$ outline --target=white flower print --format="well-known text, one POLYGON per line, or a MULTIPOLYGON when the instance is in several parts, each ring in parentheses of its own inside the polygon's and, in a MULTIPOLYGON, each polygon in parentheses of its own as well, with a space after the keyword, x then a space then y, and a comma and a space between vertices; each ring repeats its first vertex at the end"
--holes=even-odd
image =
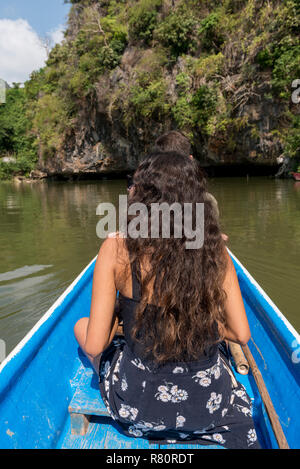
POLYGON ((184 368, 182 367, 176 367, 173 369, 173 373, 175 374, 179 373, 183 373, 184 372, 184 368))
POLYGON ((149 422, 145 422, 144 425, 146 428, 147 429, 152 429, 153 428, 153 424, 149 422))
POLYGON ((112 384, 115 384, 118 380, 119 382, 119 380, 116 374, 113 374, 112 377, 112 384))
POLYGON ((248 404, 251 404, 251 401, 249 401, 249 398, 246 392, 245 388, 242 389, 234 390, 233 391, 233 392, 235 395, 236 396, 244 401, 248 404))
POLYGON ((222 417, 223 417, 227 414, 228 410, 229 409, 225 408, 222 410, 222 417))
MULTIPOLYGON (((175 396, 172 396, 176 399, 175 402, 182 401, 183 401, 187 400, 188 396, 188 394, 186 390, 180 389, 179 389, 175 396)), ((173 402, 174 402, 173 398, 172 401, 173 402)))
POLYGON ((222 400, 222 394, 217 394, 214 392, 212 392, 208 401, 206 405, 206 407, 209 411, 211 414, 220 408, 220 404, 222 400))
POLYGON ((118 373, 120 370, 120 363, 122 359, 123 355, 123 352, 121 352, 117 361, 114 369, 114 373, 118 373))
POLYGON ((177 414, 176 421, 176 428, 184 427, 183 426, 186 420, 184 416, 180 415, 177 414))
POLYGON ((144 365, 141 360, 140 358, 135 358, 134 360, 130 360, 132 361, 130 362, 138 368, 142 370, 144 370, 151 371, 149 367, 144 365))
POLYGON ((118 420, 116 416, 114 414, 108 406, 107 408, 110 415, 113 420, 118 420))
POLYGON ((109 396, 110 385, 109 380, 106 380, 105 378, 104 383, 104 385, 105 391, 107 395, 108 398, 109 396))
POLYGON ((158 391, 155 395, 155 397, 163 402, 169 402, 176 403, 187 400, 188 396, 188 392, 182 389, 178 389, 178 386, 173 384, 174 383, 166 383, 165 387, 164 385, 158 387, 158 391))
POLYGON ((128 405, 121 404, 121 408, 119 411, 119 415, 123 418, 133 421, 135 420, 138 414, 138 409, 134 408, 133 408, 128 405))
POLYGON ((130 428, 134 428, 143 433, 146 433, 150 431, 162 431, 166 429, 166 427, 163 423, 163 421, 157 422, 158 423, 151 422, 147 422, 141 421, 136 423, 130 428))
POLYGON ((211 383, 211 379, 209 377, 205 377, 201 379, 200 378, 199 384, 204 387, 208 387, 211 383))
POLYGON ((126 376, 124 375, 121 382, 121 387, 122 391, 124 391, 125 392, 128 388, 128 384, 126 378, 126 376))
POLYGON ((155 395, 155 398, 156 396, 157 400, 161 400, 163 402, 167 402, 171 400, 171 395, 167 392, 168 390, 169 389, 165 386, 160 386, 158 387, 158 391, 155 395))
POLYGON ((135 423, 135 428, 137 428, 143 432, 147 432, 153 429, 153 424, 149 422, 140 421, 140 422, 135 423))
POLYGON ((216 433, 212 435, 213 439, 213 440, 219 443, 224 444, 226 440, 225 441, 223 437, 220 433, 216 433))
POLYGON ((218 357, 217 363, 213 366, 205 370, 201 370, 199 371, 193 376, 192 377, 195 381, 195 382, 204 387, 208 387, 211 383, 211 378, 213 377, 217 380, 221 376, 220 361, 220 357, 218 357))
POLYGON ((121 405, 121 409, 119 411, 119 415, 123 418, 127 418, 130 414, 128 408, 122 404, 121 405))
POLYGON ((252 417, 252 410, 246 407, 244 407, 240 410, 247 416, 252 417))
POLYGON ((131 420, 135 420, 138 414, 138 409, 134 408, 131 408, 130 410, 131 416, 131 420))
POLYGON ((214 365, 211 370, 211 373, 214 374, 215 379, 219 379, 220 375, 220 367, 216 365, 214 365))
POLYGON ((110 371, 110 362, 108 361, 106 361, 104 365, 104 376, 107 377, 110 371))
POLYGON ((159 425, 157 426, 156 426, 152 429, 155 431, 162 431, 166 429, 166 426, 164 425, 159 425))
POLYGON ((108 399, 103 398, 103 401, 107 409, 109 414, 113 420, 117 420, 117 418, 114 414, 111 409, 108 401, 106 400, 108 399))
POLYGON ((168 391, 168 387, 166 386, 159 386, 158 389, 158 391, 164 393, 168 391))
POLYGON ((170 394, 164 393, 163 393, 159 396, 161 397, 156 399, 159 399, 163 402, 167 402, 171 400, 171 398, 172 398, 170 394))
POLYGON ((140 359, 136 358, 137 359, 131 360, 131 363, 135 365, 138 368, 142 370, 145 370, 145 366, 143 364, 140 359))
MULTIPOLYGON (((198 371, 195 376, 192 377, 195 378, 199 378, 201 379, 206 377, 207 376, 207 372, 205 371, 198 371)), ((196 380, 195 380, 196 382, 198 381, 196 380)))
POLYGON ((247 436, 247 440, 248 446, 251 446, 257 439, 257 435, 255 429, 250 429, 248 432, 247 436))
POLYGON ((172 402, 178 402, 186 400, 188 396, 188 393, 184 390, 180 389, 179 390, 177 385, 173 385, 170 391, 172 396, 171 399, 172 402))
POLYGON ((243 398, 246 393, 244 393, 246 392, 242 389, 238 390, 235 390, 233 391, 236 396, 242 398, 243 398))
POLYGON ((244 415, 251 417, 252 417, 252 409, 241 405, 237 404, 234 403, 233 406, 234 407, 240 412, 244 413, 244 415))
POLYGON ((128 432, 131 434, 136 437, 140 437, 144 435, 143 434, 142 431, 138 429, 134 426, 131 426, 128 428, 128 432))

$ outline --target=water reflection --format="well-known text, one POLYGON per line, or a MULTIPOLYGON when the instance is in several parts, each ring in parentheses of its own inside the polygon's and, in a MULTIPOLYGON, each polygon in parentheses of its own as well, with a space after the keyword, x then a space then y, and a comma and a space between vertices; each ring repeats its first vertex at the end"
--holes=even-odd
POLYGON ((44 265, 38 266, 40 265, 36 265, 32 266, 25 266, 10 272, 6 272, 2 274, 0 274, 0 282, 4 282, 16 279, 20 277, 28 276, 34 274, 50 267, 53 267, 50 265, 44 265))
POLYGON ((99 219, 96 215, 96 207, 101 202, 111 202, 117 205, 119 193, 126 193, 126 181, 110 181, 104 182, 97 181, 90 183, 54 183, 14 184, 0 183, 0 237, 1 249, 0 272, 0 338, 7 340, 7 351, 11 350, 88 263, 98 252, 101 242, 96 235, 96 225, 99 219))

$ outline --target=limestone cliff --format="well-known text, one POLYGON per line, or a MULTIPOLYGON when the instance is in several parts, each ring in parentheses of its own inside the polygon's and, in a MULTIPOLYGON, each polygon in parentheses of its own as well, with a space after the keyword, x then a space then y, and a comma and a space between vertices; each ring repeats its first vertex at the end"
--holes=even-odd
POLYGON ((295 33, 299 25, 299 10, 297 1, 224 0, 215 2, 188 0, 135 0, 125 1, 73 0, 64 42, 52 51, 45 69, 34 75, 27 86, 32 99, 33 130, 37 136, 39 152, 38 169, 50 175, 59 174, 116 173, 134 169, 158 136, 169 129, 179 129, 191 138, 195 155, 204 166, 236 165, 269 165, 276 168, 279 155, 297 156, 299 145, 299 105, 291 103, 291 82, 300 75, 299 38, 295 33))

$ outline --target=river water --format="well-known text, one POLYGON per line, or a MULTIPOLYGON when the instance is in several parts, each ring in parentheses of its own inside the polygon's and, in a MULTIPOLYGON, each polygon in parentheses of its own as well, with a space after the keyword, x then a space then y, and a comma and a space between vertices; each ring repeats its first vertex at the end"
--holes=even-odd
MULTIPOLYGON (((125 180, 99 181, 73 183, 59 182, 14 183, 0 182, 0 338, 6 341, 7 354, 17 344, 97 253, 101 243, 96 234, 96 225, 99 219, 95 212, 99 202, 111 202, 117 206, 119 194, 126 194, 125 180)), ((218 200, 221 216, 222 229, 229 237, 228 246, 254 277, 296 329, 300 331, 300 184, 290 180, 275 180, 259 177, 253 178, 218 178, 210 180, 210 190, 218 200)), ((89 311, 82 311, 83 315, 88 315, 89 311)))

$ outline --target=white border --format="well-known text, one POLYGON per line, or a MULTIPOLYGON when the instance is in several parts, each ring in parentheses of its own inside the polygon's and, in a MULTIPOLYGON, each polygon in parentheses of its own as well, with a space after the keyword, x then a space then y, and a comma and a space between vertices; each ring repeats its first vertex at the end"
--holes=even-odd
POLYGON ((41 326, 44 323, 49 319, 54 312, 57 307, 60 306, 63 301, 66 297, 74 288, 78 282, 85 273, 93 263, 96 260, 97 256, 95 257, 78 276, 72 283, 41 318, 10 353, 5 359, 0 366, 0 373, 5 366, 21 351, 24 346, 31 338, 41 326))

